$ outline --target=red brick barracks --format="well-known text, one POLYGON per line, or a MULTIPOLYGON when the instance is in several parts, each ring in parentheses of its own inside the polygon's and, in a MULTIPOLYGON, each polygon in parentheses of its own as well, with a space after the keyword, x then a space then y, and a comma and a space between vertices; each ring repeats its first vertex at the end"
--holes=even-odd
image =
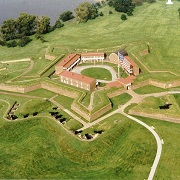
MULTIPOLYGON (((95 89, 96 87, 96 80, 95 78, 91 78, 83 75, 71 72, 72 69, 78 65, 81 61, 84 62, 102 62, 105 58, 105 54, 103 53, 96 52, 94 53, 86 53, 78 54, 74 53, 70 54, 58 64, 55 67, 55 74, 59 75, 60 77, 60 81, 63 83, 71 85, 77 87, 87 90, 91 91, 95 89)), ((120 78, 118 81, 114 82, 108 84, 107 87, 124 85, 126 87, 130 87, 134 79, 132 76, 136 76, 139 74, 140 70, 137 64, 131 59, 130 58, 125 51, 121 51, 121 56, 123 53, 123 59, 124 60, 120 59, 119 52, 110 54, 109 59, 109 61, 116 64, 120 64, 121 66, 131 77, 130 77, 126 79, 120 78)))
POLYGON ((60 75, 60 78, 61 82, 74 86, 90 91, 94 90, 96 86, 96 79, 94 78, 89 77, 79 74, 68 71, 64 71, 58 75, 60 75))
POLYGON ((79 61, 88 62, 100 62, 104 60, 105 58, 105 57, 104 53, 100 53, 96 52, 97 53, 84 53, 80 55, 78 54, 70 54, 63 60, 58 64, 55 67, 55 73, 60 76, 60 78, 61 82, 74 86, 90 91, 95 89, 96 85, 96 80, 95 78, 91 78, 80 74, 78 74, 71 72, 69 72, 81 62, 79 61))

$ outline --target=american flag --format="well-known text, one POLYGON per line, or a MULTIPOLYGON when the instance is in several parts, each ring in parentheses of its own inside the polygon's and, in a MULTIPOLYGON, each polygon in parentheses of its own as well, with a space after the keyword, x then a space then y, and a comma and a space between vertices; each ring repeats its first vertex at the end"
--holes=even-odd
POLYGON ((118 54, 119 60, 124 61, 124 57, 118 50, 118 54))

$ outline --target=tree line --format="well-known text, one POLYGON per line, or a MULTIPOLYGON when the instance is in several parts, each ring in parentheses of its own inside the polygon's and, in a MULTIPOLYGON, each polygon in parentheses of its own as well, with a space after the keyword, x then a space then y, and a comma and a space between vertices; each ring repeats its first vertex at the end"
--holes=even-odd
POLYGON ((38 17, 38 16, 25 13, 20 13, 19 17, 17 19, 13 19, 11 18, 4 21, 3 22, 0 28, 0 45, 5 46, 12 47, 19 46, 23 47, 31 41, 30 36, 34 34, 36 38, 41 40, 43 42, 45 41, 43 35, 52 31, 56 29, 57 28, 61 28, 65 25, 64 24, 63 22, 68 21, 76 17, 77 22, 86 22, 90 19, 94 19, 99 16, 98 9, 101 5, 101 3, 89 4, 91 3, 86 2, 81 4, 74 10, 75 12, 75 17, 72 11, 66 11, 61 14, 60 15, 53 26, 51 26, 50 22, 50 18, 47 16, 38 17))
MULTIPOLYGON (((103 1, 95 3, 96 4, 91 4, 87 2, 84 2, 74 9, 74 14, 70 11, 66 11, 61 14, 60 15, 53 26, 51 26, 50 22, 50 18, 47 16, 38 17, 38 16, 25 13, 20 13, 19 17, 17 19, 13 19, 11 18, 4 21, 3 22, 0 28, 0 45, 5 46, 12 47, 19 46, 23 47, 31 41, 30 35, 35 35, 35 37, 43 42, 45 42, 44 36, 43 35, 52 31, 56 29, 57 28, 62 28, 64 25, 63 21, 64 22, 68 21, 75 18, 78 23, 86 22, 90 20, 94 19, 99 16, 103 16, 103 12, 99 12, 100 8, 104 5, 102 4, 107 4, 110 6, 114 7, 115 11, 120 12, 127 13, 121 15, 121 20, 125 20, 127 19, 126 14, 129 16, 132 16, 135 5, 140 5, 140 1, 142 2, 147 1, 152 2, 156 0, 103 0, 103 1)), ((109 11, 109 14, 112 14, 112 11, 109 11)))

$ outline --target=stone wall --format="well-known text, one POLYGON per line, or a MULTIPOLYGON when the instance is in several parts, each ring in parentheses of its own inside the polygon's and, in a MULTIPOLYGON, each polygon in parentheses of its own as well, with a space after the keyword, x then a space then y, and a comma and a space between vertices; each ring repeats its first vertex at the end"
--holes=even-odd
MULTIPOLYGON (((135 85, 132 85, 131 89, 134 90, 147 85, 150 85, 165 89, 171 88, 174 87, 180 86, 180 80, 178 80, 170 82, 165 83, 159 82, 149 79, 150 80, 146 80, 135 85)), ((117 90, 113 92, 107 94, 109 98, 111 98, 124 93, 128 91, 125 89, 122 90, 122 89, 118 90, 117 90)))
POLYGON ((41 85, 41 87, 45 89, 56 93, 59 94, 72 98, 77 98, 79 95, 79 93, 75 92, 77 91, 71 92, 70 92, 66 89, 64 89, 59 86, 57 87, 49 84, 45 82, 42 82, 41 85))
POLYGON ((150 118, 162 120, 173 122, 178 123, 180 123, 180 118, 170 117, 168 117, 162 114, 150 114, 142 112, 138 112, 134 110, 129 110, 129 114, 139 116, 150 118))
POLYGON ((22 87, 13 85, 1 84, 0 85, 0 90, 8 91, 15 92, 24 93, 24 89, 26 88, 22 87))
POLYGON ((94 113, 90 115, 90 122, 98 118, 107 112, 112 109, 112 108, 111 104, 109 104, 105 106, 99 110, 94 113))
POLYGON ((34 85, 27 87, 24 88, 24 93, 26 93, 34 90, 39 89, 41 88, 41 84, 36 84, 38 85, 34 85))
POLYGON ((97 111, 95 113, 91 114, 90 110, 89 113, 84 112, 77 106, 76 105, 74 102, 71 106, 71 109, 77 113, 90 122, 92 122, 94 120, 98 118, 107 112, 112 109, 112 108, 111 104, 109 104, 103 107, 97 111))

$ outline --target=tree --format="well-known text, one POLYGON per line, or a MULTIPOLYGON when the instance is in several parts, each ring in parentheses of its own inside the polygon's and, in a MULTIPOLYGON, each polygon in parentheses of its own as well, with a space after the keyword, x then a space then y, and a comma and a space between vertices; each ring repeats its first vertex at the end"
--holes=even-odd
POLYGON ((6 41, 10 40, 15 39, 17 34, 16 35, 16 30, 17 22, 15 20, 11 19, 8 19, 4 21, 3 22, 0 30, 2 39, 6 41))
POLYGON ((100 12, 99 14, 100 16, 104 16, 103 12, 100 12))
POLYGON ((60 28, 64 26, 64 25, 60 20, 59 18, 58 20, 56 20, 55 24, 55 28, 60 28))
POLYGON ((127 18, 125 14, 123 14, 122 13, 121 18, 123 21, 127 20, 127 18))
POLYGON ((29 36, 35 33, 36 23, 36 16, 27 14, 25 13, 21 13, 19 17, 17 18, 16 23, 17 21, 17 25, 16 27, 17 33, 19 37, 28 36, 29 36))
POLYGON ((22 47, 26 46, 31 40, 28 36, 24 36, 19 40, 18 45, 22 47))
POLYGON ((141 6, 142 5, 144 1, 142 0, 132 0, 133 4, 138 5, 136 6, 141 6))
POLYGON ((80 22, 86 22, 90 19, 95 19, 98 15, 98 10, 96 6, 87 2, 81 4, 75 9, 76 17, 77 21, 80 22))
POLYGON ((63 21, 64 22, 74 18, 73 12, 69 11, 67 11, 61 14, 59 19, 63 21))
POLYGON ((50 18, 46 16, 42 16, 42 18, 40 19, 38 19, 37 24, 37 28, 36 33, 39 34, 43 34, 47 33, 51 31, 50 20, 50 18))
POLYGON ((109 5, 114 7, 116 11, 121 12, 127 13, 127 12, 131 10, 132 12, 134 8, 135 7, 133 3, 132 4, 132 0, 110 0, 108 4, 109 4, 109 5))
POLYGON ((147 0, 148 3, 155 3, 157 1, 155 0, 147 0))
POLYGON ((14 40, 10 41, 9 40, 6 44, 6 45, 8 48, 11 47, 16 47, 17 46, 17 42, 14 40))
POLYGON ((179 20, 180 18, 180 7, 178 10, 179 16, 179 20))

